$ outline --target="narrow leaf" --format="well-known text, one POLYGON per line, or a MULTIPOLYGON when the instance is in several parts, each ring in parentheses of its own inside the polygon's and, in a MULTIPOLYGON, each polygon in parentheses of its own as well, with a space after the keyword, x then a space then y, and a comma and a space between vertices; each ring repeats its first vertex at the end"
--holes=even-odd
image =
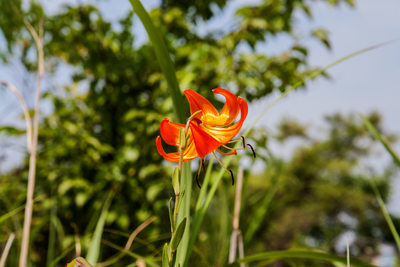
POLYGON ((178 226, 171 240, 171 250, 174 251, 175 251, 179 244, 181 240, 185 230, 186 226, 187 217, 184 217, 184 218, 178 226))
MULTIPOLYGON (((9 218, 13 216, 23 210, 24 210, 25 206, 26 205, 23 205, 13 210, 8 212, 0 217, 0 224, 7 220, 9 218)), ((38 197, 37 196, 34 200, 34 204, 36 202, 38 202, 46 198, 46 195, 42 195, 38 197)))
POLYGON ((169 52, 165 43, 159 32, 153 23, 149 15, 139 0, 129 0, 135 12, 138 16, 145 28, 149 36, 149 38, 155 50, 156 55, 163 72, 167 81, 173 102, 174 113, 176 117, 180 123, 185 123, 186 116, 185 109, 185 105, 183 105, 183 100, 182 96, 176 76, 175 69, 170 56, 169 52))
POLYGON ((383 214, 388 225, 395 240, 397 247, 400 253, 400 238, 398 233, 391 218, 381 197, 379 193, 377 194, 376 195, 377 199, 383 214))
POLYGON ((369 131, 369 132, 373 134, 373 135, 377 140, 381 142, 385 149, 389 152, 392 157, 393 161, 400 167, 400 158, 397 154, 391 147, 384 136, 382 136, 379 132, 369 120, 360 113, 361 114, 359 114, 362 119, 364 123, 364 124, 369 131))
POLYGON ((179 197, 179 199, 177 209, 179 211, 182 201, 185 195, 186 187, 187 186, 185 186, 182 191, 179 197))
POLYGON ((175 167, 174 171, 173 172, 172 178, 173 186, 175 194, 175 195, 179 195, 180 191, 179 174, 179 167, 175 167))
POLYGON ((169 267, 169 256, 168 247, 168 243, 166 243, 163 248, 162 266, 163 267, 169 267))
POLYGON ((110 192, 104 205, 95 229, 89 248, 88 252, 86 257, 88 261, 94 264, 96 264, 98 261, 100 253, 100 249, 102 233, 103 231, 105 222, 111 202, 115 192, 116 191, 112 189, 110 192))
POLYGON ((172 197, 171 196, 169 203, 169 215, 171 227, 171 232, 174 228, 175 230, 175 223, 173 213, 172 201, 172 197))

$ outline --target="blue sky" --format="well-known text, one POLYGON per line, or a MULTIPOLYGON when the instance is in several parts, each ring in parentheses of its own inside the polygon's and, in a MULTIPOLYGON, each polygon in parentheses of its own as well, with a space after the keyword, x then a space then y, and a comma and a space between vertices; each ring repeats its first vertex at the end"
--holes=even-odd
MULTIPOLYGON (((357 1, 355 9, 343 4, 338 8, 332 8, 320 2, 313 3, 312 7, 315 16, 312 21, 298 13, 296 17, 299 26, 298 31, 306 33, 310 28, 323 27, 329 30, 332 50, 328 51, 320 44, 315 41, 307 43, 310 48, 310 64, 316 66, 324 66, 344 56, 366 47, 392 40, 397 40, 397 42, 353 58, 334 67, 328 71, 333 79, 329 81, 321 79, 308 83, 308 89, 293 92, 267 112, 259 124, 267 127, 273 131, 280 120, 284 117, 294 118, 312 127, 315 135, 323 133, 323 116, 338 112, 346 114, 353 112, 369 113, 375 109, 383 115, 385 128, 400 135, 400 122, 399 118, 400 110, 400 89, 398 81, 400 73, 400 0, 383 0, 378 2, 374 0, 357 1)), ((107 19, 114 21, 132 9, 128 0, 114 0, 112 1, 84 1, 98 5, 107 19)), ((232 0, 225 9, 207 24, 201 24, 197 30, 202 31, 215 28, 227 21, 231 20, 234 11, 238 6, 259 2, 256 0, 232 0)), ((6 119, 0 121, 0 125, 18 120, 20 114, 17 100, 13 95, 0 88, 0 113, 7 107, 11 105, 12 114, 7 114, 6 119)), ((290 44, 289 40, 278 36, 266 45, 261 45, 256 48, 269 54, 283 52, 290 44)), ((395 193, 389 206, 390 210, 400 215, 400 205, 396 205, 400 200, 400 183, 398 178, 395 183, 395 193)), ((279 94, 273 96, 250 105, 250 113, 255 118, 259 112, 279 94)), ((16 75, 12 75, 12 70, 0 66, 0 79, 12 82, 24 86, 16 75)), ((9 161, 0 163, 0 170, 16 164, 24 152, 8 149, 11 156, 9 161)), ((49 12, 55 12, 63 3, 76 4, 76 0, 60 1, 42 0, 49 12)), ((134 30, 138 35, 136 45, 146 41, 147 36, 139 21, 136 21, 134 30)), ((288 156, 291 152, 294 145, 289 143, 283 147, 275 146, 275 150, 283 156, 288 156)), ((152 0, 142 1, 147 9, 157 6, 160 1, 152 0)), ((28 86, 23 90, 27 92, 34 90, 34 86, 28 86)), ((390 159, 385 157, 382 161, 385 165, 390 159)), ((252 116, 246 121, 248 126, 252 121, 252 116)), ((61 81, 68 81, 67 77, 61 77, 61 81)), ((400 151, 400 146, 396 145, 397 151, 400 151)), ((218 85, 209 85, 212 89, 218 85)), ((384 153, 378 149, 376 153, 384 153)), ((21 139, 21 143, 26 141, 21 139)))

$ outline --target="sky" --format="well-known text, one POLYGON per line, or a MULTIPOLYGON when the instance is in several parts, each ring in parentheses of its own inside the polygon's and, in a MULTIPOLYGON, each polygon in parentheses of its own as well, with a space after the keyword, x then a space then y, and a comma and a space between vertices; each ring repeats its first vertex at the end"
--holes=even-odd
MULTIPOLYGON (((400 0, 362 0, 357 2, 354 9, 342 3, 338 8, 333 8, 318 1, 311 4, 315 16, 312 21, 299 13, 296 17, 299 32, 308 32, 311 28, 322 27, 328 30, 332 46, 332 51, 326 50, 320 43, 311 40, 306 43, 310 49, 310 65, 322 67, 358 50, 381 43, 393 40, 398 40, 393 43, 350 59, 328 70, 332 80, 319 79, 308 83, 307 90, 301 90, 292 92, 267 112, 258 125, 267 127, 273 131, 283 117, 293 118, 316 129, 316 134, 323 130, 324 122, 324 116, 338 112, 345 114, 359 112, 366 114, 374 110, 380 111, 384 119, 383 124, 385 129, 400 135, 400 122, 399 118, 400 110, 400 90, 398 81, 400 74, 400 0)), ((208 24, 200 23, 196 30, 200 33, 210 29, 215 29, 232 19, 235 9, 240 6, 257 3, 259 0, 231 0, 225 9, 221 11, 208 24)), ((85 1, 80 2, 89 2, 99 6, 106 19, 117 22, 118 18, 126 14, 131 8, 129 1, 125 0, 93 1, 85 1)), ((0 126, 12 122, 19 118, 18 103, 15 97, 4 89, 0 89, 0 115, 11 106, 15 112, 0 118, 0 126)), ((270 54, 284 51, 291 44, 289 40, 279 35, 266 44, 257 46, 258 51, 270 54)), ((9 160, 5 162, 0 162, 0 171, 17 164, 24 153, 24 145, 17 144, 17 148, 8 148, 9 160)), ((245 129, 261 111, 280 94, 276 94, 250 105, 250 114, 244 126, 245 129)), ((389 205, 390 211, 400 216, 400 184, 400 178, 395 181, 394 193, 389 205)), ((55 13, 64 3, 77 4, 76 0, 65 0, 61 1, 42 0, 48 12, 55 13)), ((134 45, 139 45, 147 40, 147 33, 136 18, 134 30, 137 35, 134 45)), ((0 66, 0 79, 23 85, 19 79, 12 74, 10 70, 0 66)), ((289 156, 293 149, 293 144, 272 147, 283 156, 289 156)), ((159 5, 159 0, 142 1, 147 10, 159 5)), ((28 100, 34 87, 27 85, 25 91, 25 96, 28 100)), ((68 82, 68 77, 59 77, 61 82, 68 82)), ((391 160, 384 157, 382 166, 391 160)), ((400 144, 394 146, 400 153, 400 144)), ((24 144, 24 139, 16 141, 24 144)), ((218 85, 210 85, 212 89, 218 85)))

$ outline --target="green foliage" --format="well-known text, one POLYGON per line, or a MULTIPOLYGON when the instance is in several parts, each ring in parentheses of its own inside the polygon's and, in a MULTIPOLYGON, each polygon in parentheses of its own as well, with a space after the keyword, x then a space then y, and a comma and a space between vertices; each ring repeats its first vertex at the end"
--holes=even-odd
POLYGON ((171 240, 171 250, 174 251, 176 250, 179 244, 182 239, 182 237, 185 231, 186 223, 187 219, 185 216, 184 218, 179 224, 176 229, 176 231, 174 234, 174 235, 171 240))
MULTIPOLYGON (((159 123, 166 116, 172 116, 173 105, 166 80, 158 61, 154 46, 149 43, 134 47, 133 12, 129 12, 115 25, 105 19, 95 5, 67 6, 51 16, 45 14, 40 4, 32 1, 21 13, 37 29, 40 18, 44 17, 46 67, 54 76, 62 66, 72 67, 71 82, 63 88, 54 88, 50 85, 43 97, 53 108, 52 113, 41 119, 35 196, 45 195, 45 199, 34 204, 30 258, 32 266, 44 265, 50 244, 54 243, 55 258, 49 266, 63 266, 74 258, 75 243, 79 241, 85 256, 102 211, 106 193, 114 187, 116 192, 106 216, 103 211, 104 227, 97 227, 98 263, 114 256, 117 251, 123 251, 127 237, 116 232, 129 235, 142 222, 155 213, 160 218, 143 232, 144 244, 135 241, 127 255, 116 266, 125 266, 142 257, 149 266, 158 266, 164 256, 163 245, 169 239, 168 198, 174 194, 169 175, 173 170, 163 163, 153 140, 159 135, 159 123), (53 225, 56 242, 50 242, 48 237, 53 225)), ((354 231, 358 236, 353 246, 360 252, 353 255, 368 260, 371 257, 366 248, 374 248, 380 241, 394 242, 364 176, 355 171, 355 154, 367 158, 374 143, 370 138, 367 147, 360 144, 366 140, 366 131, 356 120, 337 115, 329 118, 329 135, 323 140, 315 140, 308 135, 307 128, 293 121, 282 121, 278 133, 271 135, 264 128, 251 132, 251 138, 257 143, 258 160, 264 162, 268 168, 261 174, 251 174, 251 179, 246 178, 241 227, 246 243, 246 255, 264 252, 266 250, 287 249, 295 246, 317 247, 335 253, 335 238, 347 231, 354 231), (299 137, 305 145, 297 149, 290 160, 279 159, 268 148, 275 135, 280 142, 299 137), (355 226, 344 223, 341 218, 348 216, 357 222, 355 226)), ((304 12, 311 18, 313 2, 303 0, 277 1, 276 0, 261 1, 257 6, 244 6, 236 11, 235 19, 220 30, 207 32, 204 36, 194 31, 196 21, 203 19, 206 22, 213 18, 215 10, 224 9, 228 1, 223 0, 198 1, 166 0, 163 7, 149 11, 151 20, 164 39, 177 73, 178 88, 192 88, 211 100, 216 107, 222 107, 210 90, 218 86, 227 88, 250 101, 268 96, 273 91, 284 92, 319 69, 308 64, 308 46, 295 35, 294 11, 304 12), (257 49, 257 45, 269 41, 272 35, 289 35, 294 42, 287 51, 270 56, 257 49)), ((188 261, 188 266, 203 266, 204 260, 217 266, 226 265, 227 242, 230 236, 229 207, 233 203, 233 189, 224 183, 216 190, 221 179, 215 179, 212 161, 202 184, 202 189, 184 195, 192 200, 192 206, 182 204, 182 210, 190 211, 191 208, 204 213, 203 224, 198 226, 199 238, 194 240, 195 252, 188 261), (201 209, 205 199, 210 209, 201 209), (194 198, 201 195, 194 207, 194 198)), ((5 241, 2 233, 20 232, 23 214, 20 211, 26 196, 27 161, 0 178, 0 246, 5 241)), ((27 35, 21 19, 14 12, 8 0, 0 0, 0 27, 8 49, 0 48, 0 53, 5 63, 12 59, 20 61, 28 71, 35 71, 34 41, 27 35)), ((374 177, 384 202, 389 198, 390 172, 374 177)), ((308 33, 330 47, 328 34, 320 28, 308 33)), ((10 136, 23 131, 3 125, 0 131, 10 136)), ((11 258, 17 258, 20 244, 17 241, 10 252, 11 258)), ((352 5, 352 1, 324 1, 336 7, 340 2, 352 5)), ((370 117, 379 130, 379 117, 370 117)), ((308 267, 319 264, 302 260, 308 267)), ((21 1, 13 1, 18 9, 21 9, 21 1)), ((190 177, 190 171, 184 168, 185 177, 190 177)), ((251 169, 246 169, 246 176, 250 178, 251 169)), ((186 229, 193 218, 187 217, 186 229)), ((181 196, 185 190, 185 184, 181 184, 181 196)), ((395 226, 400 219, 393 217, 395 226)))

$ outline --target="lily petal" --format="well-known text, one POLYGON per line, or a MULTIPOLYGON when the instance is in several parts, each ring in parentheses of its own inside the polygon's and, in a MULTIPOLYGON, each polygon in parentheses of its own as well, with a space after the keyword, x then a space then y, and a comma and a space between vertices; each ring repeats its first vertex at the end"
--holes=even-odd
POLYGON ((185 125, 183 124, 176 123, 170 122, 168 118, 166 118, 161 122, 160 129, 161 135, 164 141, 168 144, 174 146, 179 146, 179 137, 180 129, 181 127, 185 128, 185 125))
POLYGON ((239 121, 234 124, 234 125, 222 128, 210 127, 204 124, 200 125, 201 129, 205 132, 210 136, 211 136, 215 139, 221 144, 225 144, 227 143, 237 135, 241 128, 248 114, 248 106, 247 101, 240 97, 238 97, 238 101, 239 103, 241 116, 239 121))
POLYGON ((188 100, 190 107, 190 113, 192 114, 199 110, 203 111, 202 112, 194 116, 202 120, 203 115, 204 116, 210 116, 214 119, 218 117, 219 113, 218 112, 212 104, 206 99, 202 96, 196 92, 190 89, 188 89, 183 91, 188 100))
POLYGON ((223 95, 226 99, 226 101, 223 108, 219 114, 217 118, 207 118, 203 119, 207 125, 214 126, 225 126, 230 124, 235 120, 239 113, 239 105, 238 98, 228 90, 220 88, 217 88, 212 91, 216 94, 220 94, 223 95))
POLYGON ((191 130, 192 134, 192 136, 196 149, 197 152, 200 158, 204 157, 205 156, 213 151, 223 144, 218 141, 212 136, 206 132, 201 128, 195 122, 191 121, 189 126, 191 130))
MULTIPOLYGON (((156 144, 158 152, 168 161, 173 162, 179 162, 180 158, 180 152, 166 153, 165 152, 162 146, 161 139, 159 135, 156 139, 156 144)), ((183 158, 183 162, 189 161, 199 156, 196 151, 196 149, 193 141, 185 151, 184 154, 183 158)))

